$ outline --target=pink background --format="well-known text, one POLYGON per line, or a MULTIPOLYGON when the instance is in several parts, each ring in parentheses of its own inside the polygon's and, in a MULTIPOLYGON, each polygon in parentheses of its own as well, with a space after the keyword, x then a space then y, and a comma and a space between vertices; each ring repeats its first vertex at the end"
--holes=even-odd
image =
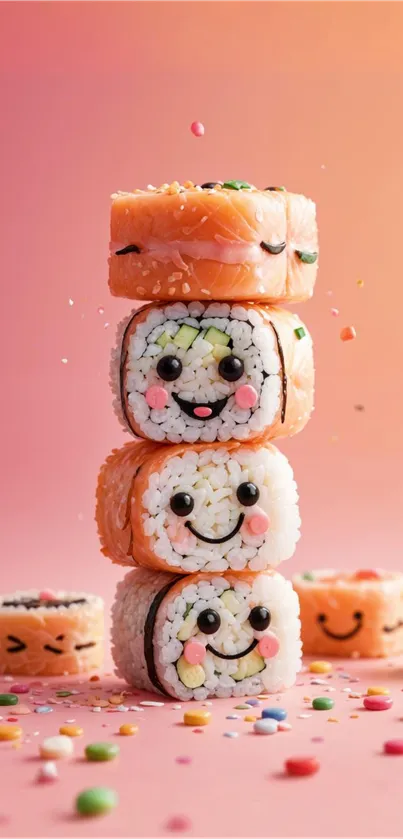
POLYGON ((305 433, 281 445, 292 461, 300 488, 303 536, 294 559, 281 569, 287 575, 298 569, 323 565, 400 567, 402 538, 402 420, 401 369, 403 344, 402 237, 403 57, 403 7, 396 3, 323 3, 19 3, 0 5, 2 270, 1 349, 3 391, 1 479, 1 589, 38 585, 95 590, 110 600, 122 571, 100 556, 94 520, 94 491, 99 465, 112 448, 127 440, 113 414, 108 383, 108 363, 116 324, 131 304, 110 298, 107 287, 109 196, 114 191, 170 181, 242 178, 262 186, 279 183, 312 196, 317 201, 321 238, 320 272, 314 300, 298 309, 314 334, 317 366, 316 412, 305 433), (357 328, 357 341, 341 343, 340 327, 351 324, 357 328), (195 118, 207 126, 204 139, 194 139, 188 127, 195 118), (330 307, 339 307, 340 318, 331 317, 330 307))

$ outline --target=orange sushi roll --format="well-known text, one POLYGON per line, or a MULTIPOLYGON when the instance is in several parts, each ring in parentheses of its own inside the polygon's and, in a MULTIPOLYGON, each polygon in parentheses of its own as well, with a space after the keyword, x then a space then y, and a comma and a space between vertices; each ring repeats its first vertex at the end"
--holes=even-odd
POLYGON ((363 657, 387 657, 403 653, 403 574, 376 569, 367 570, 363 569, 352 573, 330 570, 317 570, 294 576, 292 581, 299 598, 303 648, 304 654, 311 655, 347 657, 357 655, 363 657))
POLYGON ((83 673, 101 667, 103 662, 104 619, 104 606, 101 598, 90 594, 70 592, 42 593, 36 590, 21 592, 0 596, 0 674, 7 674, 33 676, 57 676, 83 673))
POLYGON ((103 553, 115 562, 126 565, 142 565, 155 569, 187 574, 196 572, 261 571, 275 567, 293 554, 299 535, 298 495, 291 467, 284 455, 269 443, 244 445, 234 442, 212 446, 203 445, 161 446, 146 442, 128 444, 112 453, 101 470, 98 483, 96 515, 103 553))
POLYGON ((317 271, 318 243, 315 203, 309 199, 280 188, 258 189, 239 180, 223 183, 211 183, 200 186, 172 184, 155 189, 120 192, 112 196, 109 283, 111 293, 116 296, 142 300, 216 300, 278 302, 300 302, 312 297, 317 271))
POLYGON ((122 328, 112 366, 112 384, 116 397, 117 411, 124 424, 134 435, 162 443, 224 442, 231 439, 248 440, 259 437, 272 438, 290 436, 300 431, 308 421, 313 407, 314 375, 312 339, 297 315, 289 311, 257 304, 211 303, 196 301, 152 304, 133 312, 122 328))

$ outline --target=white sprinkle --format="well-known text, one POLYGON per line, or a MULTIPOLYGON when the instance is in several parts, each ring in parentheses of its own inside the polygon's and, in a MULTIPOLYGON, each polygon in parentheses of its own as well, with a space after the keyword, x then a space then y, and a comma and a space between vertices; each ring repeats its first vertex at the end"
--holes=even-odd
POLYGON ((92 712, 101 712, 101 707, 99 706, 95 706, 92 708, 92 712))
POLYGON ((313 685, 326 685, 328 684, 327 680, 325 680, 320 678, 316 678, 312 680, 311 680, 310 684, 313 685))
POLYGON ((76 719, 69 719, 65 720, 66 723, 71 724, 76 722, 76 719))
POLYGON ((150 191, 155 191, 156 189, 156 187, 151 184, 148 184, 147 186, 147 190, 150 191))
POLYGON ((64 357, 61 360, 61 361, 63 364, 67 364, 68 363, 68 359, 64 357))
POLYGON ((104 327, 105 329, 109 327, 110 325, 110 323, 109 322, 105 322, 104 327))
POLYGON ((201 704, 206 707, 207 707, 212 705, 213 703, 211 701, 207 701, 201 704))
POLYGON ((349 694, 351 698, 353 698, 357 699, 362 697, 362 694, 358 692, 352 692, 349 694))
POLYGON ((69 302, 68 300, 70 306, 73 306, 74 304, 74 303, 73 299, 69 298, 69 302))
POLYGON ((41 782, 48 781, 53 781, 58 779, 58 773, 56 765, 53 761, 46 761, 40 768, 37 776, 37 780, 41 782))
POLYGON ((164 702, 150 701, 142 701, 139 703, 141 706, 154 707, 162 707, 166 704, 164 702))
POLYGON ((292 729, 292 725, 286 722, 279 722, 278 727, 278 731, 288 731, 292 729))
POLYGON ((11 682, 13 681, 13 677, 11 676, 7 675, 3 677, 3 680, 6 682, 11 682))
POLYGON ((172 710, 180 710, 182 706, 180 705, 173 705, 172 708, 172 710))
POLYGON ((104 309, 101 305, 97 310, 98 314, 103 315, 105 310, 104 309))
POLYGON ((299 717, 297 718, 302 719, 306 719, 312 716, 312 714, 301 714, 297 716, 299 717))
POLYGON ((138 712, 143 710, 142 708, 136 705, 131 705, 133 706, 129 706, 129 710, 132 711, 138 712))

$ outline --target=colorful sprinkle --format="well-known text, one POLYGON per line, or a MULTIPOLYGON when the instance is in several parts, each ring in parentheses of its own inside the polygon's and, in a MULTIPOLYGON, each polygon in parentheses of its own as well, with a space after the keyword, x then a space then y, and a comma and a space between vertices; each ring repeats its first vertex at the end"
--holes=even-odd
POLYGON ((165 825, 166 829, 173 831, 186 831, 190 829, 192 824, 189 818, 183 815, 175 815, 168 820, 165 825))
POLYGON ((251 189, 251 185, 249 183, 239 180, 231 180, 223 183, 223 188, 230 189, 238 190, 245 189, 251 189))
POLYGON ((64 735, 45 738, 39 749, 41 758, 47 760, 63 759, 72 756, 74 749, 73 743, 71 738, 64 735))
POLYGON ((85 755, 88 761, 108 761, 113 759, 118 756, 120 750, 118 745, 112 743, 102 742, 87 745, 85 749, 85 755))
POLYGON ((339 310, 336 308, 331 308, 331 312, 332 316, 337 317, 339 314, 339 310))
POLYGON ((17 704, 18 702, 18 696, 12 693, 6 693, 4 694, 0 694, 0 706, 12 706, 17 704))
POLYGON ((358 279, 357 282, 357 286, 361 288, 364 287, 364 281, 362 279, 358 279))
POLYGON ((46 761, 40 768, 37 775, 37 780, 40 782, 52 782, 58 779, 58 773, 56 765, 53 761, 46 761))
POLYGON ((257 719, 257 717, 252 715, 247 715, 243 718, 245 722, 255 722, 257 719))
POLYGON ((334 706, 334 700, 329 697, 315 697, 312 702, 312 707, 316 710, 322 711, 323 710, 331 710, 334 706))
POLYGON ((118 797, 114 790, 104 787, 94 787, 83 791, 76 797, 76 810, 81 815, 89 816, 100 815, 108 812, 116 807, 118 803, 118 797))
POLYGON ((376 687, 368 687, 367 691, 367 695, 369 696, 373 696, 380 695, 386 696, 390 694, 390 692, 388 688, 380 686, 376 687))
POLYGON ((192 762, 192 758, 188 756, 179 756, 175 758, 176 763, 177 763, 181 765, 188 765, 192 762))
POLYGON ((17 716, 22 715, 27 715, 31 713, 31 709, 27 706, 22 704, 18 704, 17 706, 13 706, 13 710, 12 713, 17 716))
POLYGON ((278 729, 279 732, 283 732, 287 731, 292 730, 292 725, 286 722, 279 722, 278 729))
POLYGON ((309 672, 317 674, 323 674, 331 672, 332 668, 332 664, 327 661, 312 661, 309 666, 309 672))
POLYGON ((305 329, 301 326, 302 327, 295 328, 294 331, 295 334, 299 341, 300 340, 306 335, 305 329))
POLYGON ((60 735, 65 735, 69 737, 78 737, 83 735, 84 731, 80 726, 76 725, 62 725, 59 730, 60 735))
POLYGON ((391 708, 393 704, 393 700, 388 696, 374 695, 364 697, 363 704, 366 709, 372 711, 378 711, 387 710, 391 708))
POLYGON ((383 747, 385 754, 394 755, 403 755, 403 739, 393 739, 384 742, 383 747))
POLYGON ((276 733, 278 729, 278 722, 274 719, 260 719, 255 722, 253 728, 255 733, 259 735, 270 735, 276 733))
POLYGON ((238 732, 230 731, 228 732, 224 732, 224 736, 228 738, 236 738, 240 735, 239 734, 238 732))
POLYGON ((41 705, 35 708, 35 713, 41 714, 45 714, 53 712, 53 708, 47 705, 41 705))
POLYGON ((262 719, 270 718, 276 720, 277 722, 281 722, 285 720, 287 716, 287 711, 282 708, 272 707, 262 709, 262 719))
POLYGON ((211 720, 211 712, 203 710, 191 710, 184 713, 183 721, 185 725, 194 726, 204 726, 208 724, 211 720))
POLYGON ((315 577, 313 573, 308 571, 302 574, 302 579, 306 581, 314 581, 315 579, 315 577))
POLYGON ((128 723, 121 725, 119 729, 119 734, 125 736, 130 736, 135 735, 138 731, 138 726, 134 724, 128 723))
POLYGON ((296 777, 308 776, 316 773, 320 767, 319 761, 314 757, 293 757, 295 758, 290 758, 285 761, 285 770, 288 775, 296 777))
POLYGON ((12 685, 11 684, 10 690, 11 694, 22 694, 29 693, 30 687, 28 684, 22 683, 17 683, 12 685))
POLYGON ((340 339, 344 342, 346 342, 352 340, 356 338, 356 332, 355 328, 351 326, 347 326, 342 329, 340 333, 340 339))
POLYGON ((246 699, 245 703, 247 706, 251 706, 253 707, 261 705, 258 699, 252 699, 254 698, 247 700, 246 699))
POLYGON ((240 705, 234 706, 235 710, 247 710, 249 709, 249 705, 243 704, 238 704, 240 705))
POLYGON ((22 737, 23 731, 20 726, 11 724, 0 724, 0 741, 16 740, 22 737))
POLYGON ((205 131, 204 125, 200 122, 196 121, 191 124, 190 129, 193 135, 197 137, 200 137, 204 135, 205 131))

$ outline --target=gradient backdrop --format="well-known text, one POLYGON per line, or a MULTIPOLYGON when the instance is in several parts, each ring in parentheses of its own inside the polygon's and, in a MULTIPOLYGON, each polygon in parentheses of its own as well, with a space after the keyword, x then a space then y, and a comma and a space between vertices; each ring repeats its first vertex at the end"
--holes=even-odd
POLYGON ((0 5, 1 235, 2 326, 1 589, 37 586, 88 588, 104 595, 109 605, 122 570, 100 556, 94 520, 94 490, 98 468, 111 449, 127 440, 113 414, 108 386, 108 363, 116 324, 131 304, 110 298, 107 286, 109 196, 113 191, 169 181, 241 178, 263 186, 276 182, 312 196, 317 202, 321 236, 320 272, 314 300, 299 309, 315 338, 317 371, 316 412, 305 433, 281 445, 293 464, 300 490, 304 532, 295 558, 280 569, 287 575, 306 566, 402 566, 403 276, 402 269, 403 5, 392 3, 25 3, 0 5), (341 343, 340 327, 352 324, 358 332, 355 342, 341 343), (188 128, 193 119, 205 122, 205 138, 195 140, 188 128), (340 310, 339 319, 331 316, 332 305, 340 310))

